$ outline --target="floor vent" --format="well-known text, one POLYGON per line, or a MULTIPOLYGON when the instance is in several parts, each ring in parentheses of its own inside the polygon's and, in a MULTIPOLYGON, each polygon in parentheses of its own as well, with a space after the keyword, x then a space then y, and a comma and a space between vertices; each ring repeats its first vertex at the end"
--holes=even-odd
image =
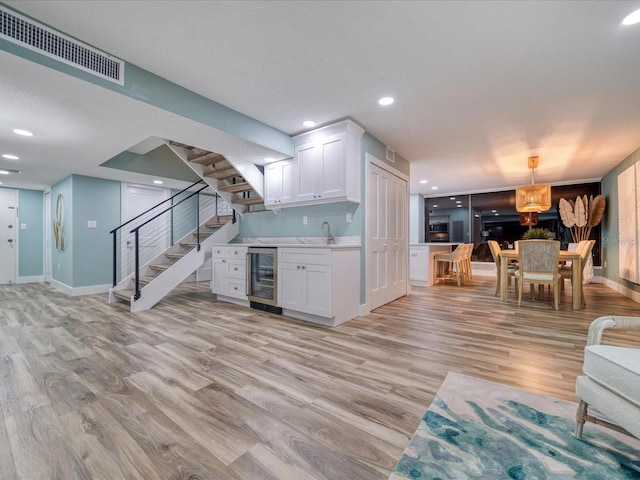
POLYGON ((76 40, 57 32, 52 29, 14 12, 0 5, 0 37, 6 40, 60 61, 120 85, 124 85, 124 62, 76 40))

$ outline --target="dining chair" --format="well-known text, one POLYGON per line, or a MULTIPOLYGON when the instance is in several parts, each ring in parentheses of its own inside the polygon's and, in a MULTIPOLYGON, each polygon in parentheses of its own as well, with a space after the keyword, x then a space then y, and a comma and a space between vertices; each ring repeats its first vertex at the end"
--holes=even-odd
MULTIPOLYGON (((576 252, 580 253, 581 263, 583 270, 585 267, 588 259, 592 252, 595 242, 595 240, 584 240, 579 242, 576 248, 576 252)), ((572 281, 573 273, 572 267, 564 265, 560 269, 560 283, 561 289, 564 289, 564 280, 568 279, 572 281)), ((581 296, 582 300, 582 305, 586 305, 586 302, 583 291, 581 296)), ((582 283, 580 287, 582 290, 582 283)))
POLYGON ((465 280, 464 274, 465 270, 465 257, 467 249, 466 244, 459 244, 453 252, 449 253, 442 252, 434 254, 434 258, 436 262, 436 277, 438 282, 447 278, 455 278, 459 287, 465 280))
POLYGON ((518 283, 518 305, 521 306, 522 298, 522 294, 525 283, 531 284, 531 293, 533 299, 534 291, 534 285, 549 285, 553 288, 554 302, 554 309, 558 311, 559 305, 560 273, 559 268, 560 242, 555 240, 537 240, 523 240, 519 242, 518 256, 519 260, 519 268, 515 273, 518 283))
MULTIPOLYGON (((490 251, 493 257, 496 268, 496 289, 494 297, 499 295, 501 281, 501 264, 502 260, 499 255, 501 250, 500 246, 498 242, 494 240, 490 240, 486 243, 488 243, 490 251)), ((511 278, 515 276, 516 265, 510 262, 507 266, 507 271, 508 277, 507 279, 510 285, 511 278)))
POLYGON ((465 281, 470 281, 472 278, 472 268, 471 259, 474 246, 473 242, 468 244, 464 244, 465 247, 463 257, 463 272, 465 281))

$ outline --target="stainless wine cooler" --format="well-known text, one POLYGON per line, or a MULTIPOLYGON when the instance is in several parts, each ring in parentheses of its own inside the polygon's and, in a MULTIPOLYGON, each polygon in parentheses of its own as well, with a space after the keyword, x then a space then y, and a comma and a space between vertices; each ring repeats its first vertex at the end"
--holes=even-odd
POLYGON ((277 248, 261 247, 249 247, 247 255, 247 292, 251 307, 262 310, 280 314, 282 313, 281 309, 277 306, 277 248))

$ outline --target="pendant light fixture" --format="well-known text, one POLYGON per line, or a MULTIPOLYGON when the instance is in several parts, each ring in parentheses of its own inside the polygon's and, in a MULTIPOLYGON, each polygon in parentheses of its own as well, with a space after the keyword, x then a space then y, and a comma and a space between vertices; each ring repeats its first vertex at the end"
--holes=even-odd
POLYGON ((535 184, 534 179, 534 171, 538 164, 538 156, 532 156, 528 158, 528 166, 531 170, 531 185, 520 186, 516 188, 516 210, 519 212, 542 212, 551 209, 551 186, 548 184, 535 184))

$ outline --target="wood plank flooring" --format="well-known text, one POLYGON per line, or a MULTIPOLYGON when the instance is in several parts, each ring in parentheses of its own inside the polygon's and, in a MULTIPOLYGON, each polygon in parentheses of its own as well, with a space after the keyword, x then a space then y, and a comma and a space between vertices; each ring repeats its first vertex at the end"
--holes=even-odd
MULTIPOLYGON (((525 301, 519 309, 511 286, 508 304, 494 297, 495 279, 478 277, 466 286, 444 285, 413 289, 411 295, 336 328, 326 328, 212 300, 208 284, 182 286, 150 311, 131 315, 125 304, 108 305, 104 294, 69 298, 45 284, 0 285, 0 478, 29 480, 68 479, 295 479, 328 480, 386 479, 448 371, 459 372, 571 400, 581 365, 588 324, 601 315, 640 315, 640 305, 597 283, 584 287, 588 306, 579 312, 571 310, 570 288, 564 289, 559 312, 553 312, 550 301, 525 301)), ((612 341, 639 347, 640 336, 625 333, 607 336, 612 341)))

